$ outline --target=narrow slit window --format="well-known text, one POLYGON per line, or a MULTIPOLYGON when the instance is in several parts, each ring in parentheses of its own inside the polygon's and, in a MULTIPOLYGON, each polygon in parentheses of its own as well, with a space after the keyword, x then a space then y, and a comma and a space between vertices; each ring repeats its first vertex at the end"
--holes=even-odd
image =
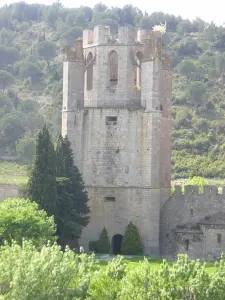
POLYGON ((221 234, 217 234, 217 243, 221 243, 222 237, 222 235, 221 234))
POLYGON ((109 80, 111 84, 117 84, 118 82, 118 55, 115 51, 111 51, 109 55, 109 80))
POLYGON ((143 59, 143 54, 141 52, 137 52, 135 56, 136 63, 135 74, 135 78, 134 80, 135 86, 139 91, 141 88, 141 63, 143 59))
POLYGON ((86 82, 87 90, 92 90, 93 86, 93 63, 92 65, 93 56, 91 52, 90 51, 87 57, 87 65, 86 78, 86 82))
POLYGON ((185 240, 185 248, 187 252, 189 249, 189 240, 185 240))
POLYGON ((105 124, 108 125, 116 125, 117 123, 117 117, 115 116, 107 116, 106 119, 105 124))
POLYGON ((108 197, 104 197, 104 201, 107 202, 115 202, 115 197, 110 197, 112 196, 108 197))

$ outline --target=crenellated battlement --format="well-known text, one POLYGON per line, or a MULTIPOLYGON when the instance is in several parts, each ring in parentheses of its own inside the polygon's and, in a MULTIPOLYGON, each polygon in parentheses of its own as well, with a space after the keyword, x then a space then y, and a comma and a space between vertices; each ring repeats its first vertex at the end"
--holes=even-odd
POLYGON ((117 35, 113 34, 111 34, 109 26, 104 26, 100 25, 102 26, 96 26, 93 31, 88 29, 83 31, 83 46, 85 47, 94 45, 105 44, 127 44, 127 45, 131 44, 135 45, 136 44, 149 44, 149 40, 155 40, 160 39, 160 41, 162 37, 162 33, 158 31, 139 29, 137 30, 132 28, 126 27, 119 27, 118 29, 118 33, 117 35))
POLYGON ((225 185, 222 189, 222 193, 221 194, 221 190, 219 190, 217 186, 211 185, 204 186, 203 191, 200 190, 199 186, 195 185, 190 185, 184 186, 184 188, 183 189, 181 185, 175 185, 173 191, 173 196, 177 196, 180 195, 186 197, 190 197, 188 196, 194 195, 198 196, 199 195, 208 197, 209 195, 213 196, 216 195, 220 195, 222 194, 225 198, 225 185))
POLYGON ((217 186, 213 185, 208 185, 204 186, 203 191, 196 185, 187 185, 183 187, 180 185, 175 185, 173 189, 173 196, 183 196, 186 198, 193 195, 196 196, 203 196, 207 197, 210 196, 223 195, 224 198, 225 196, 225 186, 223 187, 222 188, 222 193, 221 190, 217 186))

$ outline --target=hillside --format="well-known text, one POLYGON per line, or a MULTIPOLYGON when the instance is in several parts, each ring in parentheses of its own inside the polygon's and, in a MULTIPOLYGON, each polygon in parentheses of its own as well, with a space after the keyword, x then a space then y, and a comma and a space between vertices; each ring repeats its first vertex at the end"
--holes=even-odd
POLYGON ((36 132, 45 122, 49 123, 54 140, 60 130, 61 121, 60 116, 62 96, 62 50, 65 45, 73 45, 75 39, 81 37, 83 28, 92 28, 98 24, 109 25, 112 31, 116 32, 118 26, 125 25, 141 28, 150 29, 161 22, 167 22, 167 32, 165 38, 167 45, 167 52, 172 56, 173 78, 173 152, 172 156, 173 170, 173 178, 183 178, 196 175, 212 178, 216 177, 221 178, 225 176, 225 52, 225 28, 206 23, 199 18, 192 22, 178 17, 157 12, 149 15, 132 6, 128 5, 121 8, 108 8, 102 4, 96 4, 94 8, 82 7, 72 9, 64 8, 59 1, 50 6, 36 4, 28 5, 23 2, 13 4, 7 7, 0 8, 0 157, 7 157, 13 159, 17 156, 24 163, 30 163, 33 155, 36 132))

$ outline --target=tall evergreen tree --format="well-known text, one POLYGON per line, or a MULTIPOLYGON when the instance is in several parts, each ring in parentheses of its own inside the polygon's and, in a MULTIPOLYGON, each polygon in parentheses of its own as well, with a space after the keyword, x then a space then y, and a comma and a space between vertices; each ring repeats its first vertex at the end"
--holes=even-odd
POLYGON ((45 124, 43 128, 39 133, 37 138, 36 147, 35 157, 33 163, 27 189, 28 197, 32 200, 38 203, 40 208, 45 210, 49 216, 56 214, 56 202, 57 198, 56 181, 56 159, 54 147, 50 137, 49 130, 45 124))
POLYGON ((58 199, 57 202, 57 209, 58 213, 56 222, 58 230, 58 234, 62 240, 69 239, 78 239, 81 235, 83 227, 87 226, 90 218, 86 215, 89 213, 88 202, 88 196, 83 182, 82 177, 77 167, 74 165, 73 154, 70 143, 67 137, 63 138, 60 134, 58 141, 56 150, 57 188, 58 199))

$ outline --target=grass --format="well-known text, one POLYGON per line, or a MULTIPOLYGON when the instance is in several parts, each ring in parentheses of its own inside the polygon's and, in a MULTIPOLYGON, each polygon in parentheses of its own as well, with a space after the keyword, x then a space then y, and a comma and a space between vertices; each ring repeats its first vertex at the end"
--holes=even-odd
POLYGON ((28 166, 12 162, 10 162, 0 161, 0 183, 11 184, 17 184, 19 185, 27 183, 28 179, 28 166))
MULTIPOLYGON (((125 259, 127 266, 129 269, 133 269, 137 268, 144 259, 144 256, 133 256, 131 257, 125 257, 125 259)), ((151 268, 156 269, 154 268, 159 268, 161 263, 162 263, 163 259, 148 258, 151 268)), ((214 264, 216 263, 214 262, 207 262, 206 265, 206 270, 210 273, 212 273, 216 270, 214 264)), ((105 269, 108 264, 108 261, 102 260, 100 255, 99 258, 97 255, 97 260, 99 265, 101 269, 105 269)), ((168 261, 170 266, 172 266, 174 262, 173 260, 166 260, 168 261)), ((114 257, 116 257, 117 256, 112 256, 111 255, 110 260, 114 257)))

